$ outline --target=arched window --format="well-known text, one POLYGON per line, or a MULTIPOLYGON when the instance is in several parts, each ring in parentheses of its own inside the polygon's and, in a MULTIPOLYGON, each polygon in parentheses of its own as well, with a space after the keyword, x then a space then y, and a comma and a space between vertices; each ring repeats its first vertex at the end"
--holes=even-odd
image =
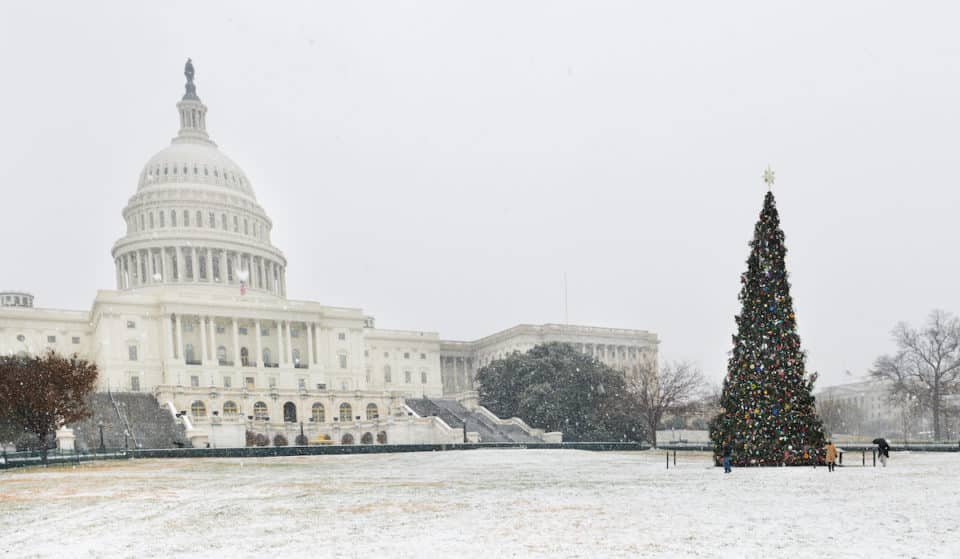
POLYGON ((249 353, 247 348, 245 347, 241 347, 240 353, 242 366, 248 366, 249 362, 249 353))
POLYGON ((387 442, 387 433, 384 431, 380 431, 377 435, 376 439, 378 444, 386 444, 387 442))
POLYGON ((297 420, 296 405, 292 402, 286 402, 283 407, 283 412, 284 422, 291 423, 295 423, 297 420))
POLYGON ((199 417, 206 417, 206 409, 205 405, 202 401, 196 400, 191 405, 191 415, 196 418, 199 417))
POLYGON ((392 382, 391 373, 391 367, 388 365, 384 365, 383 372, 384 370, 384 382, 386 383, 390 383, 392 382))
POLYGON ((268 411, 267 406, 263 401, 259 401, 254 404, 253 410, 254 412, 254 420, 268 420, 268 411))
POLYGON ((270 349, 268 348, 264 348, 262 357, 263 357, 263 361, 264 365, 271 363, 270 358, 270 349))
POLYGON ((155 226, 154 220, 154 216, 153 212, 149 212, 149 228, 153 229, 155 226))
POLYGON ((312 419, 314 423, 325 423, 325 410, 323 405, 319 402, 313 404, 312 409, 312 419))
POLYGON ((222 228, 225 232, 228 229, 227 218, 226 214, 222 212, 221 216, 221 220, 222 228))
POLYGON ((166 214, 164 211, 160 211, 159 214, 159 225, 161 228, 165 227, 165 218, 166 214))
POLYGON ((236 403, 232 401, 226 401, 223 406, 223 416, 228 417, 237 416, 238 410, 236 403))
POLYGON ((374 440, 372 433, 368 432, 367 432, 362 435, 361 440, 361 444, 373 444, 374 440))
POLYGON ((339 418, 340 422, 347 422, 352 421, 352 406, 348 403, 341 403, 339 410, 339 418))
POLYGON ((293 349, 292 352, 292 358, 295 365, 299 364, 300 362, 300 353, 299 349, 293 349))
POLYGON ((184 354, 186 362, 194 362, 194 349, 192 344, 185 344, 184 354))
POLYGON ((354 438, 352 434, 347 433, 343 435, 341 442, 341 444, 346 445, 353 445, 354 443, 354 438))
POLYGON ((226 364, 226 351, 225 346, 219 346, 217 349, 217 358, 219 364, 226 364))
POLYGON ((189 213, 186 209, 183 212, 183 226, 185 227, 189 227, 189 213))
POLYGON ((410 371, 405 371, 404 373, 404 377, 405 383, 409 384, 410 383, 412 382, 412 372, 410 371))
POLYGON ((379 415, 378 413, 378 409, 377 405, 373 403, 369 403, 366 408, 366 420, 373 420, 378 419, 379 415))
POLYGON ((171 210, 170 214, 171 226, 176 228, 177 224, 177 215, 176 210, 171 210))

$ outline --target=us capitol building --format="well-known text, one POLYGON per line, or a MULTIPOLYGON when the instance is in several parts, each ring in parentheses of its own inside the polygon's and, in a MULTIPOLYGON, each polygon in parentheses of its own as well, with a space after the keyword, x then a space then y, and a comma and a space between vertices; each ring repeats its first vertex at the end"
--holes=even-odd
POLYGON ((243 446, 246 431, 289 434, 290 441, 303 424, 310 441, 331 440, 334 444, 460 442, 464 434, 435 416, 408 405, 413 398, 455 401, 496 421, 514 421, 533 436, 549 440, 552 434, 528 428, 517 420, 500 420, 479 406, 474 384, 476 370, 490 361, 550 341, 566 342, 627 374, 634 374, 646 362, 657 362, 656 334, 640 331, 563 325, 520 325, 472 342, 442 340, 437 333, 380 329, 360 308, 338 308, 287 297, 287 259, 271 242, 273 223, 257 200, 250 179, 237 164, 220 151, 207 132, 207 106, 198 97, 190 60, 186 67, 186 92, 176 105, 180 129, 172 142, 146 162, 138 180, 137 189, 123 210, 126 232, 111 248, 116 275, 116 289, 98 291, 90 310, 35 309, 30 292, 0 292, 0 353, 38 353, 51 348, 63 354, 77 354, 97 364, 99 392, 145 392, 182 421, 193 445, 243 446))

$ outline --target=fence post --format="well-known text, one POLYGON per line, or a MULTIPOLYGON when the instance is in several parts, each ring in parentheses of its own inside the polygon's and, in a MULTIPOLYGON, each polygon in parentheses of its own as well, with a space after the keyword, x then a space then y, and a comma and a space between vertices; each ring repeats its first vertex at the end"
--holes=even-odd
POLYGON ((673 465, 676 466, 676 460, 677 452, 675 449, 673 452, 673 465))
POLYGON ((670 460, 669 451, 667 451, 666 454, 666 468, 669 469, 670 464, 670 460))
POLYGON ((839 455, 839 465, 843 466, 843 453, 842 451, 838 453, 839 455))
POLYGON ((873 463, 873 467, 876 467, 876 450, 874 450, 872 451, 873 463))
POLYGON ((862 450, 862 466, 865 467, 865 450, 862 450))

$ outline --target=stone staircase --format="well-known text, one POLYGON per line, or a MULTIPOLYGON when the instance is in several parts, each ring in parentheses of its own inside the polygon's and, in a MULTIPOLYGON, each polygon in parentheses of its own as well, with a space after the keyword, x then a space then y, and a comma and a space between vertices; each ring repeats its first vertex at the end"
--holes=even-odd
POLYGON ((81 450, 96 450, 100 445, 100 431, 99 426, 102 421, 104 446, 109 449, 124 448, 125 442, 128 448, 141 448, 158 449, 188 446, 183 426, 178 424, 167 409, 162 407, 153 395, 140 393, 95 393, 90 396, 89 408, 94 415, 82 421, 68 426, 74 429, 76 449, 81 450))
POLYGON ((481 442, 514 442, 518 443, 535 442, 544 442, 541 438, 535 437, 518 425, 511 425, 497 424, 484 414, 469 410, 459 402, 455 400, 421 398, 406 400, 406 405, 418 415, 422 417, 437 416, 452 428, 462 429, 466 423, 466 431, 478 433, 481 442))

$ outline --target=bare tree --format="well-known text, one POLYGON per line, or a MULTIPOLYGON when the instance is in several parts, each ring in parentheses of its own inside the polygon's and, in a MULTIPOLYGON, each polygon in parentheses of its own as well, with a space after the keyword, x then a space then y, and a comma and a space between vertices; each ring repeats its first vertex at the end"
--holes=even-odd
POLYGON ((74 422, 89 416, 87 405, 87 395, 93 390, 97 376, 97 366, 75 356, 69 358, 61 356, 51 350, 42 356, 0 356, 0 418, 37 435, 45 464, 47 459, 47 446, 50 438, 58 427, 66 423, 74 422))
POLYGON ((630 388, 648 430, 652 445, 657 446, 656 431, 666 413, 682 413, 690 409, 701 395, 706 385, 701 372, 689 362, 665 363, 658 371, 653 363, 642 367, 636 377, 632 378, 630 388))
POLYGON ((960 392, 960 321, 952 314, 935 309, 929 316, 926 325, 920 330, 914 329, 904 322, 898 324, 891 332, 899 350, 893 355, 885 355, 878 358, 871 373, 876 378, 892 381, 891 394, 896 395, 909 395, 928 405, 931 412, 935 440, 941 440, 941 424, 944 396, 960 392))

